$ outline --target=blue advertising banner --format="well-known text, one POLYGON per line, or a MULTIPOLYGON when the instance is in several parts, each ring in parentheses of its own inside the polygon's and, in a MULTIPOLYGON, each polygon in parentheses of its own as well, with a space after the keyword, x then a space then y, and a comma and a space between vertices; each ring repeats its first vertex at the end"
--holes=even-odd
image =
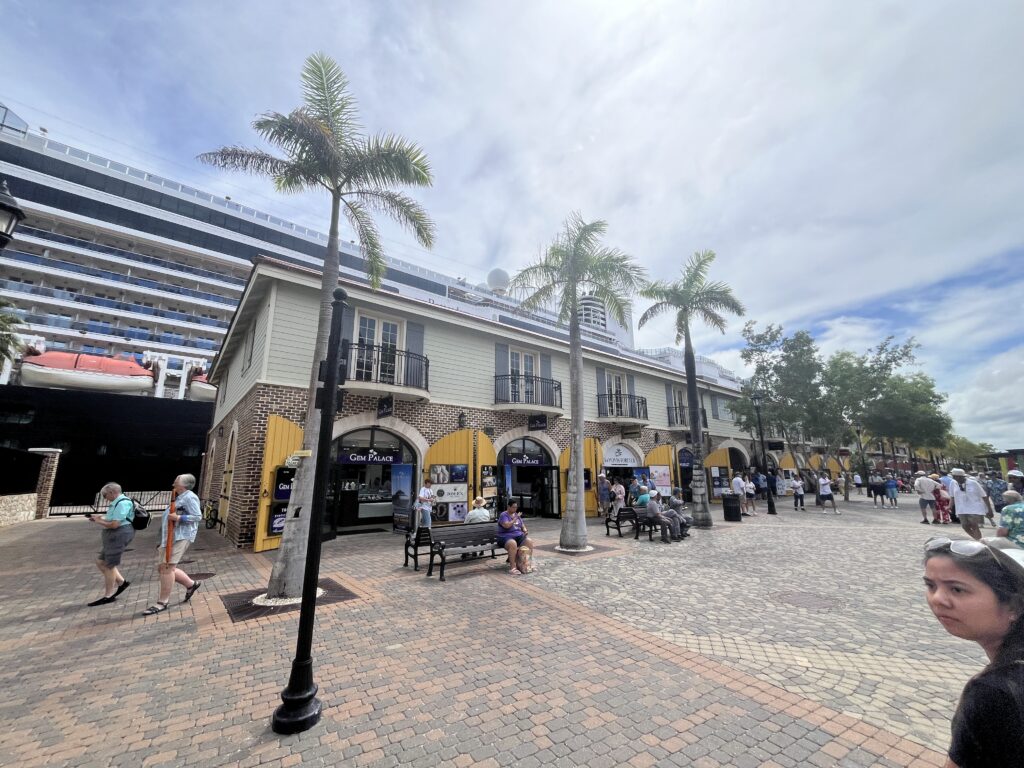
POLYGON ((415 491, 413 487, 414 481, 414 466, 410 464, 396 464, 391 467, 391 482, 393 526, 394 530, 412 530, 411 509, 415 491))

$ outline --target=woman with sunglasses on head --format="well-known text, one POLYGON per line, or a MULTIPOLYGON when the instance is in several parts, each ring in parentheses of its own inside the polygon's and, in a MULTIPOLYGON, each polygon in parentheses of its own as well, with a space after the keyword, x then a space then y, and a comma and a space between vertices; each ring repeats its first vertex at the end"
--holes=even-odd
POLYGON ((997 768, 1021 765, 1024 760, 1024 551, 1003 540, 954 540, 936 537, 925 545, 925 582, 929 607, 946 630, 956 637, 977 642, 988 656, 989 664, 965 686, 952 722, 952 737, 946 768, 997 768))

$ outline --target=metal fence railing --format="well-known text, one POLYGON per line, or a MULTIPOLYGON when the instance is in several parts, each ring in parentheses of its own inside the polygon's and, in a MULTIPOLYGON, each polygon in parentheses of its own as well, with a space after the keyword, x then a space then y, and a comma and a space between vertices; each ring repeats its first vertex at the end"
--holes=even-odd
MULTIPOLYGON (((83 516, 98 513, 105 513, 108 505, 106 501, 101 498, 97 491, 91 504, 65 505, 49 506, 48 517, 69 517, 79 515, 83 516)), ((171 490, 149 491, 138 491, 124 490, 124 495, 138 501, 150 512, 161 512, 171 503, 171 490)))

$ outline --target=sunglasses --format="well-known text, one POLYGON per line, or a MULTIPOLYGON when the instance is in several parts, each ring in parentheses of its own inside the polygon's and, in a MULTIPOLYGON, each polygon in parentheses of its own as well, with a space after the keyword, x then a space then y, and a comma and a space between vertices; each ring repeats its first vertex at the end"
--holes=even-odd
POLYGON ((1006 549, 990 546, 985 540, 963 539, 950 539, 946 537, 937 537, 927 541, 924 546, 926 552, 938 551, 948 548, 951 553, 963 556, 973 556, 982 551, 986 551, 992 556, 999 566, 1019 577, 1024 577, 1024 550, 1014 548, 1006 549))

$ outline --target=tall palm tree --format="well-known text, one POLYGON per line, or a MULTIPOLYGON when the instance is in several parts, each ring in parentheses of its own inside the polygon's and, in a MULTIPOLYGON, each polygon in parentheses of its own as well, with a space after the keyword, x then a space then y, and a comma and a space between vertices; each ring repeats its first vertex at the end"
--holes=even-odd
POLYGON ((6 300, 0 298, 0 369, 8 359, 12 361, 21 347, 15 333, 20 323, 20 318, 12 311, 14 305, 6 300))
POLYGON ((695 526, 707 528, 712 525, 703 466, 702 413, 696 380, 695 359, 691 337, 691 323, 696 319, 724 333, 726 326, 725 312, 741 317, 745 312, 743 304, 734 296, 730 287, 722 282, 708 282, 707 275, 716 254, 709 249, 693 254, 684 268, 680 279, 672 283, 654 282, 641 292, 643 296, 657 301, 638 319, 640 327, 653 318, 669 311, 675 311, 676 343, 684 342, 684 355, 690 430, 696 470, 692 486, 695 526))
MULTIPOLYGON (((307 58, 302 71, 303 105, 286 115, 270 111, 252 123, 259 137, 281 150, 284 157, 259 149, 232 146, 199 155, 199 160, 220 168, 243 171, 271 178, 280 193, 326 191, 331 201, 329 235, 322 276, 319 316, 310 381, 310 395, 303 435, 303 447, 313 452, 297 471, 292 506, 310 509, 321 413, 313 406, 319 362, 325 358, 330 325, 332 295, 339 278, 339 220, 343 213, 359 239, 370 284, 376 289, 387 271, 381 238, 372 214, 382 213, 408 228, 423 246, 433 246, 434 224, 418 202, 394 188, 405 186, 431 186, 432 176, 428 160, 421 148, 396 135, 384 134, 369 137, 362 134, 348 80, 335 61, 321 52, 307 58)), ((297 517, 289 513, 268 589, 270 597, 294 597, 301 594, 309 518, 308 514, 297 517)))
POLYGON ((526 309, 556 307, 559 320, 569 325, 571 445, 566 505, 560 536, 560 545, 563 549, 578 550, 587 548, 587 533, 585 516, 583 443, 584 437, 583 358, 579 317, 580 299, 585 295, 592 295, 603 303, 608 313, 620 323, 625 322, 630 297, 645 284, 644 270, 629 256, 617 249, 602 246, 600 241, 608 229, 605 221, 585 222, 579 212, 572 212, 566 221, 563 230, 536 262, 520 271, 510 283, 510 290, 524 296, 522 306, 526 309))

